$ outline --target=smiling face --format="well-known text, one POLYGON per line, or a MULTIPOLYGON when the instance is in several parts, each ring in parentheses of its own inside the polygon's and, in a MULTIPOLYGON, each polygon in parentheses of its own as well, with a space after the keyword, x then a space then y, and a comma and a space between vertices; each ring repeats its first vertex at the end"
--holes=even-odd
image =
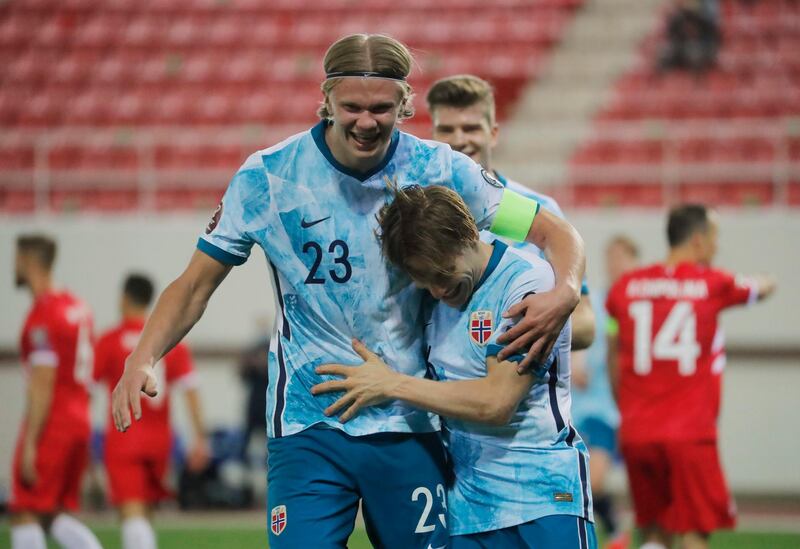
POLYGON ((491 170, 491 151, 497 145, 498 127, 496 123, 492 123, 485 103, 481 102, 465 107, 458 107, 442 105, 437 105, 432 112, 433 126, 433 139, 450 145, 452 149, 464 153, 487 170, 491 170))
POLYGON ((378 165, 385 158, 403 103, 403 92, 400 83, 388 79, 347 77, 336 84, 325 99, 333 122, 326 131, 326 141, 337 161, 347 167, 360 172, 366 172, 378 165))

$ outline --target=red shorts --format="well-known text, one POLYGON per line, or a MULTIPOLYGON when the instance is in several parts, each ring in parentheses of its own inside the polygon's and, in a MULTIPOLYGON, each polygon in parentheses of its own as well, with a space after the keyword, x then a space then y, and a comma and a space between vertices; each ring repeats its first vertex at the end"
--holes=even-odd
POLYGON ((155 503, 173 497, 173 493, 164 486, 164 481, 169 459, 169 452, 164 452, 163 454, 137 455, 124 454, 116 455, 107 453, 105 461, 111 496, 111 500, 114 505, 119 505, 125 502, 138 501, 149 503, 155 503))
POLYGON ((12 488, 9 508, 12 513, 29 512, 48 514, 62 510, 75 511, 79 508, 80 490, 84 472, 89 460, 89 438, 84 434, 71 435, 66 433, 60 433, 56 436, 46 433, 39 439, 36 460, 37 482, 32 486, 27 486, 22 482, 21 468, 22 434, 18 440, 14 458, 12 488))
POLYGON ((643 527, 656 525, 669 532, 678 533, 694 532, 707 533, 720 529, 735 527, 735 505, 729 493, 720 463, 716 443, 712 441, 623 443, 621 449, 626 465, 636 517, 637 526, 643 527))

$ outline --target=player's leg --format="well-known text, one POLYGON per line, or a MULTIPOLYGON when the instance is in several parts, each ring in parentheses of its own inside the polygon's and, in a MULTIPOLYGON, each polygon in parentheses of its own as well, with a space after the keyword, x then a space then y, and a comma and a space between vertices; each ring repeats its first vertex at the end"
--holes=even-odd
POLYGON ((10 525, 11 549, 46 549, 46 541, 44 529, 42 527, 37 516, 33 513, 27 512, 20 512, 12 515, 10 521, 10 525))
POLYGON ((312 547, 322 549, 344 548, 353 529, 358 509, 358 496, 355 478, 357 474, 355 452, 344 433, 335 429, 313 427, 299 433, 268 440, 268 520, 269 544, 271 549, 292 549, 300 547, 312 547))
POLYGON ((36 462, 36 482, 32 486, 23 481, 19 461, 15 459, 14 476, 10 509, 15 516, 15 522, 24 527, 18 532, 35 547, 36 540, 40 538, 40 531, 48 531, 63 548, 100 549, 99 542, 92 532, 75 518, 65 514, 59 514, 51 523, 50 518, 60 510, 73 511, 78 507, 82 476, 88 462, 89 448, 88 437, 74 436, 68 433, 46 433, 38 440, 36 462), (46 516, 49 527, 42 527, 46 516))
POLYGON ((149 510, 147 505, 144 501, 130 500, 121 502, 119 509, 121 524, 122 549, 156 549, 157 545, 156 536, 149 519, 149 510))
POLYGON ((709 546, 709 535, 696 532, 692 532, 681 535, 680 539, 680 545, 681 549, 707 549, 709 546))
POLYGON ((617 532, 618 526, 611 496, 606 489, 606 479, 613 465, 613 457, 616 451, 616 435, 614 429, 602 420, 589 417, 580 425, 579 432, 589 448, 591 457, 589 464, 594 512, 599 519, 608 537, 613 537, 617 532))
POLYGON ((91 530, 83 523, 71 515, 66 513, 60 513, 55 517, 50 528, 50 533, 57 543, 64 549, 102 549, 100 542, 91 530))
POLYGON ((121 523, 121 540, 123 549, 153 549, 157 546, 156 537, 148 518, 148 485, 151 481, 147 461, 144 457, 131 455, 127 453, 115 453, 111 450, 107 450, 105 462, 111 501, 118 509, 121 523))
POLYGON ((60 508, 65 511, 57 515, 50 526, 50 533, 59 545, 65 549, 102 549, 100 542, 91 530, 84 524, 68 512, 77 510, 79 506, 80 494, 83 476, 89 461, 89 442, 88 437, 72 437, 67 446, 66 451, 57 458, 61 460, 60 475, 62 479, 62 490, 60 496, 60 508))
POLYGON ((670 446, 670 458, 672 466, 671 484, 673 493, 673 503, 668 510, 665 527, 672 532, 681 533, 684 546, 692 548, 707 548, 708 534, 719 529, 735 527, 735 506, 729 492, 722 470, 715 441, 695 442, 677 443, 670 446))
POLYGON ((669 549, 672 545, 673 536, 658 525, 648 525, 650 526, 640 527, 640 537, 643 544, 640 547, 640 549, 669 549))
POLYGON ((597 541, 593 524, 584 518, 570 515, 550 515, 522 524, 515 527, 519 535, 520 543, 517 547, 529 549, 536 549, 545 547, 549 549, 597 549, 597 541))
POLYGON ((376 547, 407 549, 419 548, 424 549, 446 547, 448 542, 446 496, 446 458, 439 433, 414 434, 387 433, 357 437, 359 475, 358 479, 363 501, 364 517, 370 539, 376 547))
POLYGON ((12 481, 9 506, 11 514, 10 524, 11 544, 12 549, 46 549, 45 531, 36 510, 55 506, 55 495, 49 487, 41 482, 42 471, 37 458, 37 482, 33 486, 23 481, 21 467, 23 432, 20 431, 15 450, 12 467, 12 481))
POLYGON ((523 547, 522 543, 516 527, 464 535, 450 536, 449 549, 481 549, 512 548, 523 547))
POLYGON ((670 471, 666 450, 663 445, 655 443, 642 443, 640 444, 622 444, 621 449, 625 462, 629 483, 629 488, 634 508, 636 525, 640 532, 640 537, 643 543, 653 543, 653 549, 659 546, 671 547, 671 537, 664 527, 664 517, 671 503, 671 488, 669 483, 670 471))

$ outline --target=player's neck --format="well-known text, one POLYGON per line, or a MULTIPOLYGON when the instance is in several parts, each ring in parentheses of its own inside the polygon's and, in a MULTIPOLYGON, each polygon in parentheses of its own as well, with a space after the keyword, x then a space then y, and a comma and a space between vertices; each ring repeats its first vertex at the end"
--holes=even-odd
POLYGON ((146 319, 148 311, 146 307, 144 308, 131 305, 123 305, 121 311, 121 315, 124 322, 144 322, 146 319))
POLYGON ((665 262, 666 265, 671 266, 676 266, 682 263, 699 263, 699 260, 693 250, 686 247, 676 247, 671 249, 665 262))
POLYGON ((494 250, 493 246, 482 241, 479 241, 477 246, 475 249, 473 263, 475 266, 476 281, 481 279, 487 267, 494 250))
POLYGON ((34 300, 51 291, 53 288, 52 276, 48 273, 36 273, 28 277, 27 282, 28 287, 34 300))

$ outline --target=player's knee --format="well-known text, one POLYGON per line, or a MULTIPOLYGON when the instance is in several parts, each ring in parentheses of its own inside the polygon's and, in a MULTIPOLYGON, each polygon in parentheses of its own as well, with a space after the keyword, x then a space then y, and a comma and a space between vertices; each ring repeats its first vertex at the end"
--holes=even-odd
POLYGON ((11 526, 20 526, 28 524, 40 524, 39 516, 31 512, 24 511, 12 514, 10 518, 10 522, 11 526))
POLYGON ((119 507, 119 511, 121 520, 126 520, 131 518, 146 517, 148 512, 148 507, 146 503, 142 501, 125 501, 119 507))

